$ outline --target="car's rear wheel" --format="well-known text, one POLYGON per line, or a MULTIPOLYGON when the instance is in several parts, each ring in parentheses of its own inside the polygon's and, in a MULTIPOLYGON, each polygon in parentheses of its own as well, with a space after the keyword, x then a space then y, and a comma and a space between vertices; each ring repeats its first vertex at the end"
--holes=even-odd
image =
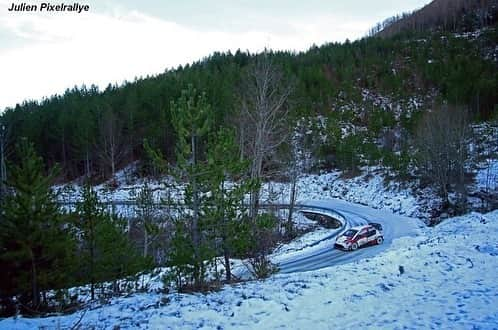
POLYGON ((376 241, 378 245, 382 244, 383 242, 383 237, 378 237, 376 241))
POLYGON ((351 250, 354 251, 358 249, 358 244, 357 243, 353 243, 351 246, 351 250))

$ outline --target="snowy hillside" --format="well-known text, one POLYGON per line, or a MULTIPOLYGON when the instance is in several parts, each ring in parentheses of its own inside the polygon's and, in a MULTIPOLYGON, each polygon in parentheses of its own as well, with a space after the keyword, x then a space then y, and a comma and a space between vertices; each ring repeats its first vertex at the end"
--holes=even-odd
POLYGON ((208 294, 172 294, 146 293, 112 300, 110 304, 64 316, 39 319, 11 318, 0 321, 0 329, 68 328, 77 324, 83 328, 125 329, 130 328, 173 329, 272 329, 276 328, 317 329, 344 328, 377 329, 413 328, 494 329, 498 327, 498 284, 496 273, 498 266, 498 246, 496 239, 498 232, 498 210, 484 215, 476 213, 449 219, 435 228, 421 228, 419 236, 396 239, 387 250, 376 256, 347 264, 304 273, 279 274, 266 281, 256 281, 228 286, 219 291, 208 294))
MULTIPOLYGON (((388 210, 394 213, 419 218, 429 218, 431 208, 437 207, 437 197, 431 189, 419 190, 416 195, 410 188, 403 188, 400 184, 395 182, 385 183, 380 170, 372 169, 367 173, 350 179, 341 178, 341 171, 336 171, 319 174, 306 174, 299 177, 297 184, 297 201, 314 199, 333 198, 338 198, 346 201, 370 206, 374 208, 388 210)), ((96 190, 103 201, 133 201, 135 194, 144 186, 144 179, 137 179, 134 175, 134 165, 117 173, 116 177, 106 183, 96 186, 96 190), (116 185, 116 189, 110 187, 110 182, 116 185)), ((262 203, 280 203, 285 204, 289 203, 290 191, 289 183, 268 182, 263 184, 261 199, 262 203)), ((148 182, 149 187, 154 191, 154 198, 157 202, 170 198, 175 202, 182 193, 182 186, 176 183, 170 178, 166 178, 167 186, 162 180, 148 182)), ((81 194, 81 186, 77 184, 68 184, 55 187, 60 193, 60 200, 68 202, 78 200, 81 194)))
MULTIPOLYGON (((312 174, 300 173, 297 182, 297 201, 314 199, 335 198, 376 208, 390 211, 396 214, 422 219, 428 223, 430 218, 439 216, 442 202, 433 186, 420 187, 418 180, 404 182, 394 179, 385 179, 390 176, 389 170, 380 166, 361 167, 361 174, 352 178, 345 178, 342 171, 337 170, 312 174)), ((473 139, 469 146, 473 165, 466 170, 472 178, 468 184, 468 210, 480 210, 486 206, 482 198, 484 196, 495 200, 498 195, 498 126, 490 124, 473 125, 473 139)), ((101 200, 118 202, 133 201, 136 195, 146 181, 154 195, 154 199, 158 202, 162 200, 178 201, 183 193, 183 185, 177 183, 172 177, 167 177, 157 180, 142 178, 137 173, 138 161, 117 172, 113 178, 95 187, 101 200)), ((290 184, 279 182, 265 182, 263 186, 261 197, 262 203, 289 203, 290 191, 290 184)), ((78 180, 74 182, 54 187, 60 192, 60 200, 64 202, 73 202, 81 197, 81 186, 78 180)), ((123 209, 118 209, 125 217, 134 211, 128 206, 123 209)))
MULTIPOLYGON (((394 181, 386 182, 383 177, 381 169, 370 169, 370 171, 354 178, 346 179, 341 177, 341 171, 336 171, 319 174, 312 174, 302 175, 297 181, 297 201, 327 198, 336 198, 351 202, 369 206, 374 208, 387 210, 397 214, 423 219, 431 218, 431 213, 440 207, 440 200, 433 188, 413 189, 394 181)), ((102 201, 133 201, 134 195, 140 190, 144 183, 143 179, 134 179, 129 168, 118 173, 114 182, 118 182, 118 188, 110 189, 108 184, 104 183, 95 187, 102 201), (126 172, 129 176, 127 180, 126 172)), ((268 182, 263 185, 261 199, 262 203, 289 203, 290 187, 288 183, 268 182)), ((474 190, 490 187, 496 189, 494 181, 498 174, 498 163, 494 160, 489 160, 489 166, 485 166, 476 173, 476 184, 474 190)), ((167 199, 178 200, 182 187, 169 179, 169 185, 174 187, 169 189, 163 182, 155 181, 147 183, 154 192, 154 197, 157 202, 167 199)), ((55 187, 62 192, 60 196, 61 201, 70 202, 80 199, 81 186, 69 184, 55 187)), ((127 208, 120 210, 126 217, 132 211, 127 208)), ((475 200, 475 204, 480 206, 480 200, 475 200)))

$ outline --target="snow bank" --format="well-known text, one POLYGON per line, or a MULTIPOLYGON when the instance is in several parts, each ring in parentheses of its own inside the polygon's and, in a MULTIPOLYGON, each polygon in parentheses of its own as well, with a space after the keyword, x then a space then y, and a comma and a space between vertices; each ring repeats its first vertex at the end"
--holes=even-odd
MULTIPOLYGON (((386 183, 383 178, 379 173, 371 174, 365 173, 354 178, 346 179, 342 178, 340 170, 316 175, 305 175, 299 179, 297 191, 298 195, 297 199, 301 201, 306 200, 336 198, 351 202, 369 206, 374 208, 387 210, 397 214, 424 219, 429 218, 431 210, 437 207, 439 200, 435 193, 430 189, 419 190, 415 192, 410 188, 403 188, 400 183, 392 182, 386 183)), ((268 183, 263 186, 261 198, 264 202, 268 200, 275 203, 289 203, 289 184, 277 183, 268 183)))
MULTIPOLYGON (((346 201, 370 206, 374 208, 388 210, 397 214, 420 218, 429 218, 431 209, 436 208, 438 199, 430 189, 415 192, 410 188, 403 188, 400 183, 392 182, 386 184, 380 170, 371 167, 370 171, 364 170, 365 174, 349 179, 342 178, 340 170, 316 175, 310 174, 302 175, 299 179, 297 185, 297 200, 301 200, 336 198, 342 199, 346 201)), ((115 179, 95 187, 100 199, 105 202, 126 202, 133 201, 136 195, 145 183, 144 179, 135 178, 132 173, 133 163, 131 168, 127 168, 117 173, 115 179), (117 187, 110 189, 110 182, 114 182, 117 187)), ((162 180, 148 181, 149 187, 153 192, 155 202, 160 202, 166 200, 177 201, 182 198, 183 186, 175 182, 173 178, 169 177, 162 180)), ((268 182, 263 184, 261 198, 262 203, 277 203, 288 204, 290 199, 289 183, 268 182)), ((60 193, 59 197, 62 202, 73 202, 81 199, 81 186, 77 184, 68 184, 55 187, 60 193)), ((125 216, 134 213, 134 207, 130 205, 117 205, 117 211, 125 216)))

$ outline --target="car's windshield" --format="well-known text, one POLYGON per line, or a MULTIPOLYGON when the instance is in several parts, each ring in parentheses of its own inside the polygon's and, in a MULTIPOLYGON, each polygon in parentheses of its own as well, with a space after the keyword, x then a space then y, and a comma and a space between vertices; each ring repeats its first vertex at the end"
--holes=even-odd
POLYGON ((346 231, 343 235, 344 236, 349 237, 353 237, 357 232, 357 230, 350 229, 346 231))

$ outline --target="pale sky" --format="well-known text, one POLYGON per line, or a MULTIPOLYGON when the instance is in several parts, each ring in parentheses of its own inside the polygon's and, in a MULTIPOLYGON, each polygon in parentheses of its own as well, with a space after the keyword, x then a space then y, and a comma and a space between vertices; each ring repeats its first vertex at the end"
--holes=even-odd
MULTIPOLYGON (((90 6, 89 12, 77 13, 63 12, 11 12, 12 0, 0 0, 0 111, 28 99, 40 100, 51 95, 63 93, 66 88, 95 84, 101 87, 142 76, 159 74, 165 70, 200 59, 216 51, 235 51, 239 49, 257 53, 266 47, 276 50, 305 50, 315 44, 361 38, 376 23, 396 14, 417 9, 430 2, 430 0, 266 0, 94 0, 78 2, 90 6)), ((14 4, 38 4, 43 1, 22 0, 14 4)), ((77 2, 71 0, 63 3, 70 4, 77 2)), ((53 1, 58 4, 64 1, 53 1)))

